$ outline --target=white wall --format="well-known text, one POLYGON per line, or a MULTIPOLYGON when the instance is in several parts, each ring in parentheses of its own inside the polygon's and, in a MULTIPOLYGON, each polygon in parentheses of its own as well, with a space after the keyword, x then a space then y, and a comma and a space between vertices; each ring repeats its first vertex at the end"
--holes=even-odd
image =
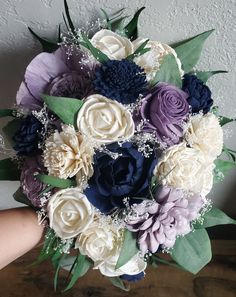
MULTIPOLYGON (((230 74, 220 75, 211 79, 210 84, 216 104, 220 106, 223 114, 236 117, 236 105, 235 94, 236 74, 235 70, 236 60, 235 50, 236 32, 236 0, 230 0, 134 0, 130 1, 126 0, 89 0, 68 0, 75 21, 79 24, 85 25, 89 21, 96 18, 100 7, 106 8, 109 12, 124 7, 128 7, 128 14, 132 14, 138 7, 146 6, 146 10, 142 14, 140 21, 140 32, 143 36, 169 43, 188 37, 212 28, 216 29, 215 33, 211 36, 207 42, 198 68, 202 70, 217 69, 227 69, 230 74)), ((61 14, 64 5, 62 0, 0 0, 0 108, 8 107, 14 102, 15 94, 23 76, 24 70, 27 64, 39 51, 39 45, 28 32, 27 26, 30 26, 43 35, 50 37, 55 34, 55 26, 62 21, 61 14)), ((236 170, 223 182, 216 186, 211 196, 215 203, 231 213, 236 214, 235 194, 236 190, 236 170)), ((12 206, 11 195, 18 186, 14 183, 0 182, 0 208, 12 206)), ((232 148, 236 149, 235 131, 236 123, 226 128, 225 140, 232 148)))

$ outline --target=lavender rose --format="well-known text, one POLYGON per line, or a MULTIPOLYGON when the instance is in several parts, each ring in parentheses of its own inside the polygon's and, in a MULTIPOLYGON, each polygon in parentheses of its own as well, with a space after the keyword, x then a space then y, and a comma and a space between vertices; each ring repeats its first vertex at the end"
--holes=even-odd
POLYGON ((69 59, 64 49, 61 47, 53 53, 47 53, 43 52, 35 57, 28 66, 26 70, 24 80, 21 84, 17 94, 17 104, 30 109, 39 109, 42 105, 41 94, 46 94, 54 96, 71 97, 80 99, 92 93, 92 81, 95 67, 94 63, 82 63, 86 65, 80 66, 84 58, 84 54, 78 49, 74 49, 69 59))
POLYGON ((185 235, 191 231, 190 222, 198 217, 199 212, 203 205, 203 199, 198 193, 190 197, 187 197, 184 191, 180 189, 176 189, 168 187, 160 187, 155 194, 155 201, 145 200, 140 204, 132 205, 132 214, 129 215, 127 219, 127 228, 133 232, 137 232, 139 246, 142 253, 144 254, 149 251, 155 253, 159 248, 172 248, 178 235, 185 235))
POLYGON ((39 197, 39 193, 45 189, 45 184, 41 183, 40 181, 36 179, 35 175, 39 173, 42 173, 44 168, 43 167, 41 159, 39 156, 35 156, 37 157, 32 157, 26 158, 24 165, 23 165, 20 179, 23 192, 35 207, 40 207, 41 205, 40 199, 39 197))
POLYGON ((144 121, 143 131, 148 132, 155 132, 157 138, 161 143, 165 143, 169 146, 179 143, 183 135, 183 125, 189 113, 189 106, 187 100, 188 94, 174 86, 166 83, 159 83, 156 88, 154 88, 152 92, 145 97, 144 98, 141 106, 134 116, 134 121, 138 124, 141 120, 144 121))

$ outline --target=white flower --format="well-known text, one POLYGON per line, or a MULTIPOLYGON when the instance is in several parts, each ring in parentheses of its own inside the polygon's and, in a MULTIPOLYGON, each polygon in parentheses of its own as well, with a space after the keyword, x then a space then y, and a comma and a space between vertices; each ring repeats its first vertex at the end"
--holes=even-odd
POLYGON ((93 223, 89 227, 85 232, 81 233, 78 237, 75 244, 75 248, 78 248, 81 254, 86 255, 92 259, 95 263, 95 267, 103 262, 109 257, 115 254, 117 254, 117 250, 120 246, 119 241, 123 240, 122 239, 122 233, 112 222, 106 223, 108 222, 102 222, 97 216, 93 223))
POLYGON ((50 222, 50 226, 60 238, 65 239, 73 238, 86 229, 92 223, 94 215, 94 209, 84 194, 82 194, 79 188, 68 188, 57 192, 50 198, 47 209, 50 222))
MULTIPOLYGON (((149 81, 153 79, 156 73, 160 68, 160 66, 165 56, 169 54, 173 54, 176 60, 180 73, 182 77, 184 73, 181 67, 181 63, 177 56, 175 50, 166 44, 158 42, 159 41, 148 41, 148 42, 145 48, 150 48, 150 51, 147 52, 134 59, 134 62, 138 65, 143 68, 147 76, 147 80, 149 81)), ((134 41, 133 40, 134 50, 136 50, 146 39, 139 38, 134 41)))
POLYGON ((134 275, 138 274, 142 272, 146 269, 147 265, 147 264, 142 257, 138 254, 137 254, 132 258, 124 265, 118 269, 115 269, 115 267, 119 256, 118 254, 114 256, 109 258, 105 261, 98 267, 101 273, 102 274, 109 277, 113 277, 123 275, 123 274, 134 275))
POLYGON ((62 125, 62 132, 55 131, 46 141, 45 145, 45 149, 43 155, 44 160, 44 164, 48 171, 50 175, 65 179, 69 177, 72 177, 77 174, 82 178, 86 179, 92 176, 93 172, 93 168, 92 164, 94 151, 90 144, 87 141, 80 133, 76 132, 72 126, 62 125))
POLYGON ((162 183, 176 188, 181 188, 194 193, 198 193, 205 197, 210 191, 213 185, 213 175, 214 163, 209 160, 200 150, 193 148, 186 147, 185 142, 180 144, 172 147, 165 152, 154 170, 154 174, 161 180, 163 177, 162 183))
POLYGON ((200 150, 208 157, 213 160, 217 158, 221 154, 223 146, 223 131, 219 123, 218 119, 213 113, 208 113, 204 115, 200 114, 195 115, 190 118, 190 125, 185 137, 190 146, 200 150))
POLYGON ((121 36, 109 30, 103 29, 99 31, 92 37, 91 42, 94 46, 107 55, 109 59, 116 60, 120 60, 125 58, 129 55, 133 53, 133 47, 132 43, 128 38, 124 37, 121 36))
POLYGON ((126 140, 132 137, 134 133, 134 124, 131 113, 121 104, 114 100, 111 100, 99 94, 95 94, 88 97, 80 110, 78 114, 77 121, 77 125, 79 130, 82 134, 86 135, 96 142, 102 144, 106 144, 123 140, 126 140))

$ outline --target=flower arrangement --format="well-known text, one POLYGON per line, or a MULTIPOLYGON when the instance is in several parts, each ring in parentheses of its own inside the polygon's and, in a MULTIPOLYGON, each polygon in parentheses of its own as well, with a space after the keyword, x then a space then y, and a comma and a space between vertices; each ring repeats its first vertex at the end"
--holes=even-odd
POLYGON ((205 228, 221 224, 236 224, 234 220, 213 206, 207 196, 215 182, 222 180, 225 174, 235 166, 236 152, 223 145, 223 133, 222 126, 235 120, 220 115, 218 107, 214 105, 211 92, 206 83, 211 76, 227 71, 199 71, 194 68, 199 58, 204 42, 213 30, 207 31, 189 39, 170 46, 161 42, 138 37, 138 18, 144 7, 138 10, 129 22, 123 14, 123 9, 110 16, 102 9, 105 18, 94 23, 95 33, 80 29, 76 29, 71 19, 67 4, 64 0, 65 8, 64 22, 68 30, 62 34, 59 26, 59 40, 54 43, 40 37, 30 29, 31 33, 40 41, 44 51, 35 57, 28 66, 16 97, 16 108, 0 110, 0 117, 9 116, 14 118, 2 129, 12 144, 12 151, 2 145, 2 151, 10 156, 0 162, 1 170, 1 179, 20 180, 21 186, 14 195, 15 199, 33 207, 38 213, 40 222, 45 224, 46 230, 45 243, 37 262, 41 262, 50 258, 55 268, 55 288, 60 268, 70 270, 65 290, 69 289, 90 269, 97 269, 116 286, 127 291, 127 281, 135 281, 144 277, 146 266, 160 263, 175 264, 195 274, 211 260, 211 250, 210 241, 205 228), (162 253, 169 253, 173 260, 163 260, 162 253))

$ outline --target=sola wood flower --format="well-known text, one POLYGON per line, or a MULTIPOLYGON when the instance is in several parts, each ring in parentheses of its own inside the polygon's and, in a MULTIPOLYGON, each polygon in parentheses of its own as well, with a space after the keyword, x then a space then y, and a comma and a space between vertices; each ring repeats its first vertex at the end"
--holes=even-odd
POLYGON ((155 253, 160 248, 172 248, 178 235, 184 235, 190 232, 191 230, 190 222, 198 217, 199 212, 203 205, 203 200, 201 196, 197 194, 189 197, 185 194, 183 190, 166 187, 160 187, 155 194, 155 201, 145 200, 140 204, 131 206, 131 211, 126 220, 128 229, 133 232, 138 232, 138 242, 140 249, 144 254, 149 251, 155 253))
POLYGON ((44 166, 48 169, 49 175, 58 176, 56 177, 67 179, 65 178, 76 176, 74 175, 78 174, 80 180, 88 178, 92 176, 93 172, 92 160, 94 152, 88 141, 84 139, 84 138, 80 133, 76 132, 72 126, 62 125, 62 132, 55 131, 46 141, 45 145, 44 158, 44 166))

